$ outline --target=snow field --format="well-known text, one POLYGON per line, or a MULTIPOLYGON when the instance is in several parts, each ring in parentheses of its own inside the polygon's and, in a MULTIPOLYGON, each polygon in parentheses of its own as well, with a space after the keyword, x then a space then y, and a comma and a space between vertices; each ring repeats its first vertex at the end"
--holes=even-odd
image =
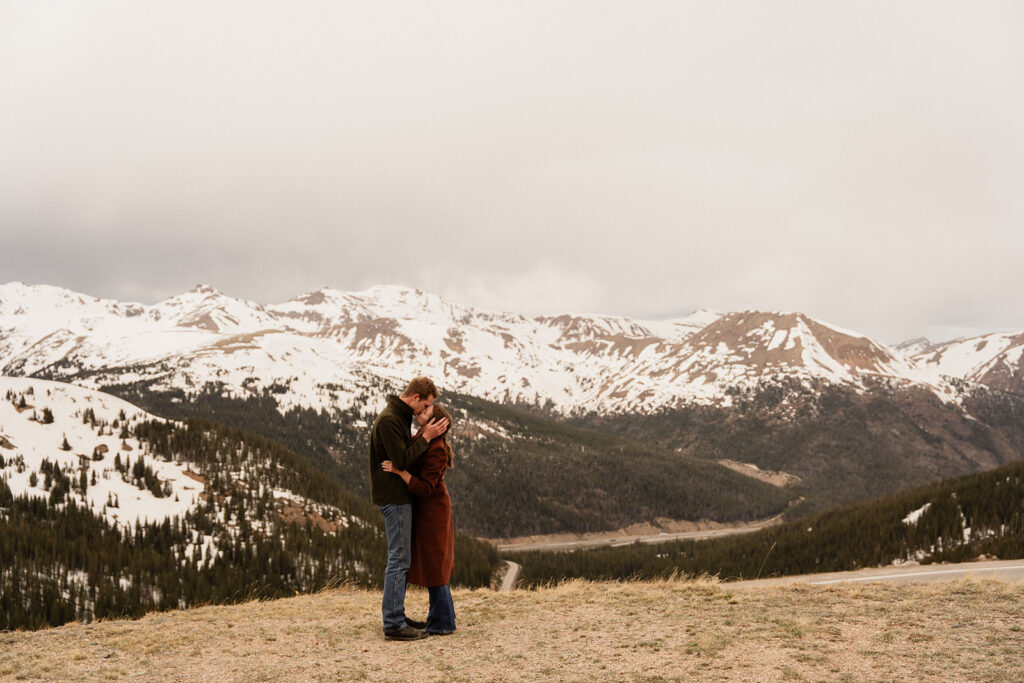
POLYGON ((2 470, 14 495, 24 494, 47 499, 50 492, 42 488, 43 476, 39 471, 44 459, 56 465, 74 482, 85 472, 89 484, 84 497, 74 489, 67 494, 106 518, 109 523, 129 530, 139 523, 156 522, 182 515, 198 503, 202 485, 186 475, 187 465, 161 460, 145 454, 140 443, 132 437, 120 438, 121 426, 157 418, 116 397, 63 383, 35 379, 0 377, 0 397, 10 392, 25 396, 27 403, 35 407, 20 412, 9 400, 0 401, 0 429, 14 448, 1 450, 7 460, 20 457, 24 470, 9 465, 2 470), (133 463, 141 457, 161 481, 170 485, 170 494, 162 499, 125 481, 114 467, 115 455, 123 462, 129 460, 133 463), (41 418, 44 407, 53 412, 53 423, 45 424, 31 419, 33 414, 41 418), (82 419, 87 409, 92 410, 97 422, 97 428, 82 419), (108 426, 102 435, 98 434, 99 424, 105 421, 108 426), (36 486, 29 485, 33 472, 38 478, 36 486), (65 437, 71 450, 61 449, 65 437), (116 508, 107 506, 109 500, 117 502, 116 508), (93 453, 105 450, 97 455, 101 460, 93 460, 93 453), (127 420, 118 418, 122 412, 127 420), (110 427, 116 420, 118 428, 110 427), (95 473, 96 484, 91 483, 95 473))

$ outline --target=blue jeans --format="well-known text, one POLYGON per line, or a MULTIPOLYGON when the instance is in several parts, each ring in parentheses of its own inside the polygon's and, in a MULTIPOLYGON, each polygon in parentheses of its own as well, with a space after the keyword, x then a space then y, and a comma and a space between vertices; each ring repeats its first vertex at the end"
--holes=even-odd
POLYGON ((410 566, 411 556, 412 504, 386 504, 378 507, 385 519, 385 529, 388 548, 388 559, 384 577, 382 605, 383 626, 385 631, 399 630, 406 625, 404 604, 407 585, 407 574, 410 566))
POLYGON ((426 624, 426 631, 433 633, 446 633, 456 630, 454 607, 449 585, 428 588, 429 602, 429 609, 426 624))

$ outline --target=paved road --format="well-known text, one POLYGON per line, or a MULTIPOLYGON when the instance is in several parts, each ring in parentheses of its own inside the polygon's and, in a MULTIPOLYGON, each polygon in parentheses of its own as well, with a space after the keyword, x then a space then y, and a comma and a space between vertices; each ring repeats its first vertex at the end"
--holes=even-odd
POLYGON ((508 593, 514 590, 521 567, 518 563, 506 560, 508 567, 508 569, 504 577, 500 591, 502 593, 508 593))
POLYGON ((804 583, 816 585, 834 585, 844 583, 891 581, 901 582, 924 581, 952 581, 970 577, 982 579, 997 579, 1015 582, 1024 580, 1024 560, 1006 560, 900 567, 873 568, 847 572, 827 573, 734 582, 728 585, 742 588, 795 583, 804 583))

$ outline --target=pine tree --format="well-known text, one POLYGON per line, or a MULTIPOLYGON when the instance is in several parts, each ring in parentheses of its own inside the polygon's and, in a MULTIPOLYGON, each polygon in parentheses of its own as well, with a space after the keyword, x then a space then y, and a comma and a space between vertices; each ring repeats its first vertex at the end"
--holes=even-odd
POLYGON ((62 481, 58 481, 50 492, 49 503, 52 505, 58 504, 64 502, 67 491, 62 481))
POLYGON ((30 487, 36 487, 38 483, 38 478, 36 472, 33 471, 30 475, 29 480, 30 487))
POLYGON ((70 451, 71 447, 66 437, 66 435, 64 435, 63 440, 63 442, 60 448, 64 451, 70 451))
POLYGON ((54 417, 52 412, 49 407, 44 407, 43 411, 42 424, 52 424, 54 421, 54 417))

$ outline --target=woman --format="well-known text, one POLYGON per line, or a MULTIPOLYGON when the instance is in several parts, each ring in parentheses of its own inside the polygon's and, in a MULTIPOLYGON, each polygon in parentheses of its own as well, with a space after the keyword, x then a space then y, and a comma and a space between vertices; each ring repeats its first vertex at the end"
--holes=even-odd
POLYGON ((446 438, 451 429, 452 416, 444 407, 435 403, 415 416, 422 429, 433 417, 448 419, 448 428, 430 443, 427 451, 405 471, 395 469, 389 460, 382 463, 384 471, 394 473, 401 477, 414 497, 411 563, 407 578, 408 582, 427 587, 429 595, 429 609, 425 628, 429 635, 448 635, 455 630, 455 614, 449 584, 454 565, 454 533, 450 498, 444 480, 445 471, 452 466, 453 454, 446 438))

